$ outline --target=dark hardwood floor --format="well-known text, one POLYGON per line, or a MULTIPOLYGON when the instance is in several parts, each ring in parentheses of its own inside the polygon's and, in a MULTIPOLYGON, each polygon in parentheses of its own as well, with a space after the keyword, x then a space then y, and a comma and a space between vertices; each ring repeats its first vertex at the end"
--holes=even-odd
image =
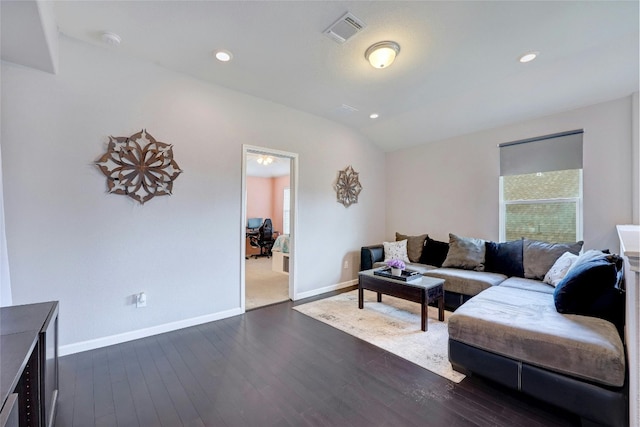
POLYGON ((577 426, 580 422, 571 415, 520 395, 477 377, 468 377, 459 384, 455 384, 405 360, 291 309, 292 303, 288 302, 254 310, 240 316, 168 333, 60 358, 60 391, 56 427, 247 426, 527 426, 577 426))

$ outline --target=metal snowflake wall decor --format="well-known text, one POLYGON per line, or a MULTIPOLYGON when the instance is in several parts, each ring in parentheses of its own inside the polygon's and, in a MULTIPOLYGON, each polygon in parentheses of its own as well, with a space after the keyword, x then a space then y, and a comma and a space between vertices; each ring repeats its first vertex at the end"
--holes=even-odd
POLYGON ((354 171, 351 165, 342 171, 339 171, 335 189, 337 193, 337 201, 347 207, 358 202, 358 197, 362 189, 362 187, 359 181, 359 173, 354 171))
POLYGON ((155 196, 168 195, 172 193, 173 182, 182 171, 173 159, 172 145, 156 141, 145 129, 128 137, 114 137, 110 136, 107 151, 95 164, 107 178, 107 185, 110 193, 126 195, 143 204, 155 196))

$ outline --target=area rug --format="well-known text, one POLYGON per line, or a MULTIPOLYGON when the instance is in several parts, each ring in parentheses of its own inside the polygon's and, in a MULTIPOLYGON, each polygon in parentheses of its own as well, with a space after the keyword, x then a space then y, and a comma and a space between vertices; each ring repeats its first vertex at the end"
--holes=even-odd
POLYGON ((465 376, 453 370, 448 360, 448 339, 447 322, 450 312, 445 311, 445 322, 438 321, 438 310, 434 307, 428 307, 428 332, 423 332, 420 328, 421 317, 419 304, 384 295, 381 303, 376 302, 376 292, 365 291, 365 301, 363 310, 358 309, 358 298, 357 289, 324 299, 292 307, 298 311, 397 355, 456 383, 460 383, 465 376))

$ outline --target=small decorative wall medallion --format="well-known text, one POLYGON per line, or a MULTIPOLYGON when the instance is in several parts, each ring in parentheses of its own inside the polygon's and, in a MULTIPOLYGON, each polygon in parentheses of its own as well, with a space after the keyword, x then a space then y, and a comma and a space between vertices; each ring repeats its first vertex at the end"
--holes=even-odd
POLYGON ((337 193, 337 201, 347 207, 358 202, 358 197, 362 189, 362 187, 359 181, 359 173, 354 171, 351 165, 342 171, 339 171, 335 189, 337 193))
POLYGON ((128 137, 116 137, 110 136, 107 151, 95 164, 107 178, 107 185, 110 193, 126 195, 143 204, 155 196, 168 195, 172 193, 173 182, 182 171, 173 159, 172 145, 156 141, 145 129, 128 137))

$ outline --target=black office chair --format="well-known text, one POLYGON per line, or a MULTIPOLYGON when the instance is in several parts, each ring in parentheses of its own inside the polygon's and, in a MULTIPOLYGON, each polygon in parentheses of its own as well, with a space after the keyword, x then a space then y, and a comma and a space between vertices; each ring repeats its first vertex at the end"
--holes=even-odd
POLYGON ((271 219, 267 218, 260 227, 257 236, 250 236, 250 240, 249 242, 251 246, 260 249, 260 254, 251 255, 255 258, 262 257, 271 257, 272 253, 271 250, 275 241, 273 237, 273 227, 271 219))

